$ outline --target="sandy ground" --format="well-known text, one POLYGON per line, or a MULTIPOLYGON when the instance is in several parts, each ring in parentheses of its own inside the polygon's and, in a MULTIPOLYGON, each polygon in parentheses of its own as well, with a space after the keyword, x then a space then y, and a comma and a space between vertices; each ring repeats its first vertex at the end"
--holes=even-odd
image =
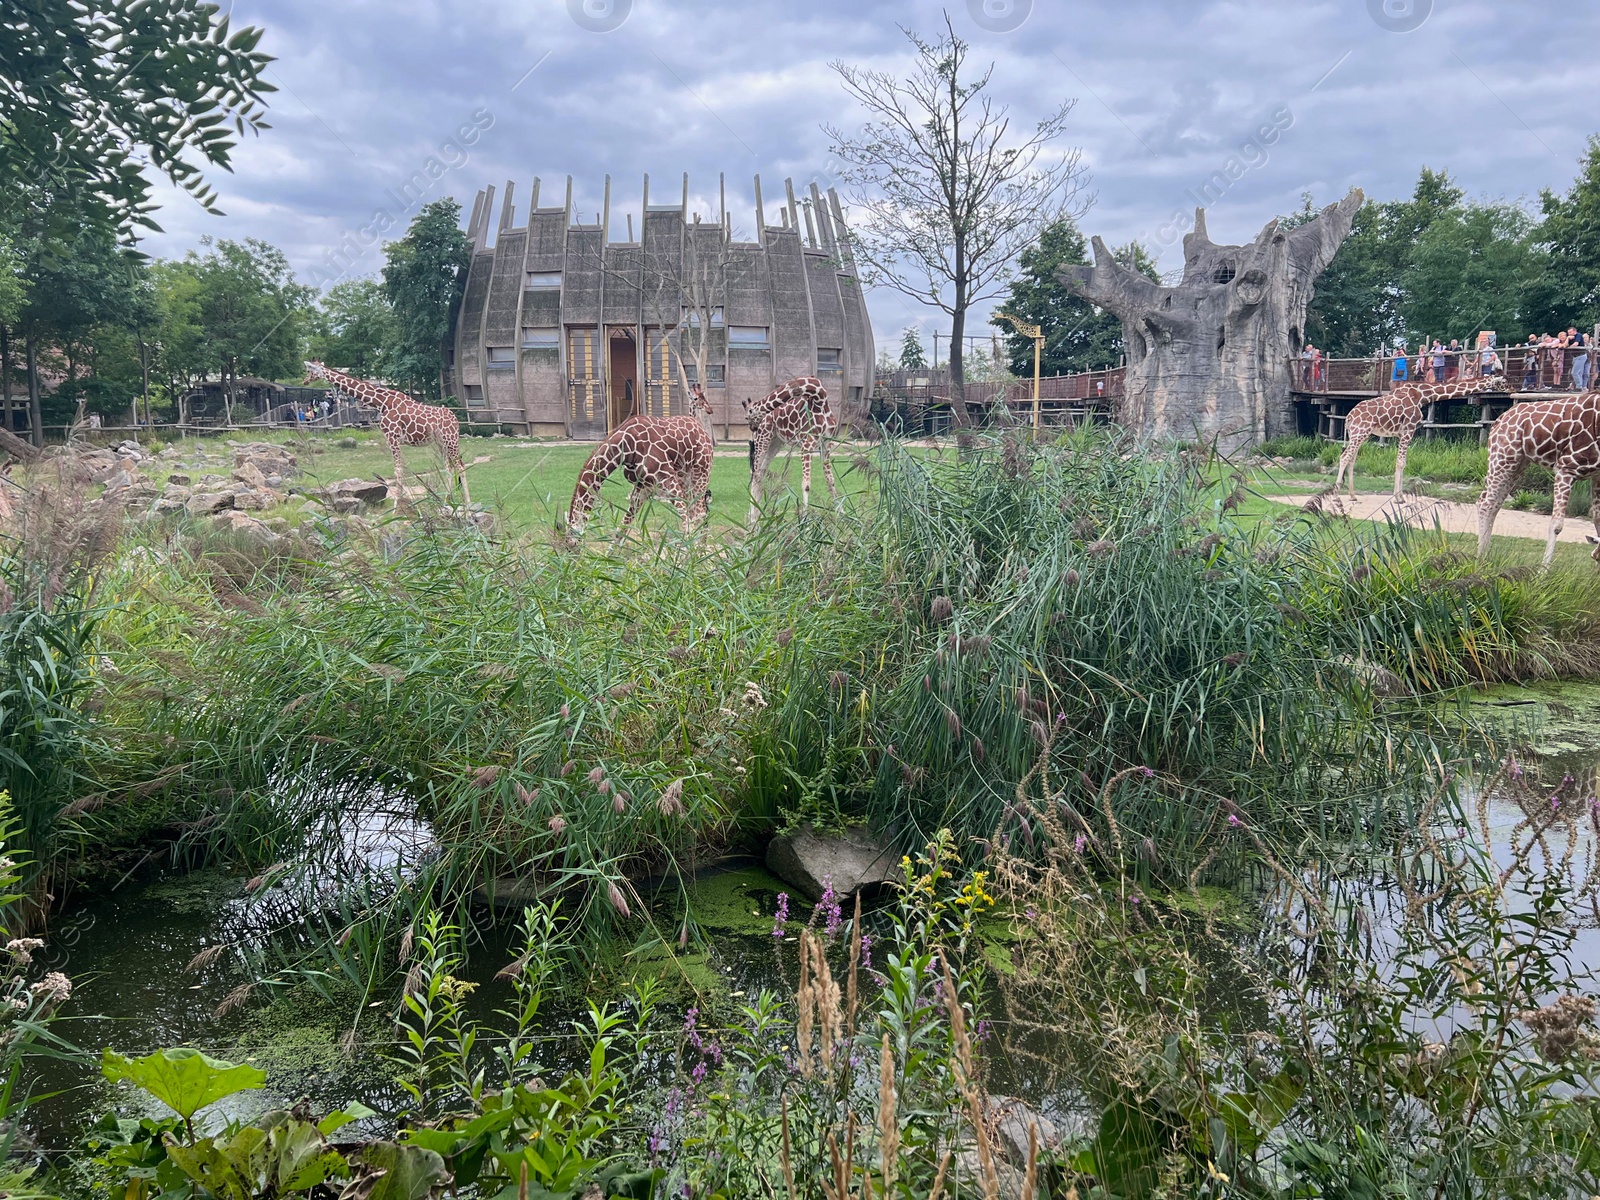
MULTIPOLYGON (((1365 520, 1385 521, 1398 516, 1414 527, 1431 528, 1436 524, 1446 532, 1476 535, 1478 530, 1476 505, 1411 495, 1398 502, 1389 494, 1358 494, 1353 501, 1346 495, 1324 498, 1323 511, 1365 520)), ((1494 535, 1535 539, 1542 542, 1547 538, 1550 518, 1544 514, 1502 509, 1494 527, 1494 535)), ((1596 531, 1590 518, 1568 516, 1558 542, 1585 544, 1596 531)), ((1303 496, 1274 496, 1267 498, 1275 503, 1301 507, 1312 497, 1303 496)))

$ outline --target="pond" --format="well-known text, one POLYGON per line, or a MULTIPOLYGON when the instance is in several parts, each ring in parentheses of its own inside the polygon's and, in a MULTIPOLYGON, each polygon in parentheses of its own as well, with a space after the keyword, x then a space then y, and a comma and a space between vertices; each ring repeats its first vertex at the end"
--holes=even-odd
MULTIPOLYGON (((305 858, 255 881, 226 870, 162 873, 131 882, 59 919, 51 930, 48 966, 69 973, 77 988, 60 1030, 77 1045, 138 1055, 166 1046, 193 1045, 223 1057, 250 1060, 267 1071, 267 1089, 233 1098, 239 1116, 306 1097, 321 1111, 357 1099, 381 1113, 397 1109, 402 1099, 386 1054, 392 1049, 394 995, 364 997, 348 985, 333 984, 331 1001, 303 982, 239 1006, 227 1003, 241 976, 224 964, 189 970, 196 955, 223 942, 259 943, 342 890, 361 885, 373 891, 396 885, 432 853, 429 831, 402 802, 368 795, 351 804, 338 827, 310 831, 305 858), (353 1055, 341 1048, 353 1026, 360 1031, 353 1055)), ((631 976, 659 976, 668 982, 665 1035, 672 1034, 690 1003, 718 1007, 768 989, 786 994, 794 987, 794 949, 772 935, 773 913, 782 884, 750 859, 715 864, 698 879, 690 903, 703 938, 681 950, 670 935, 616 948, 602 974, 610 996, 631 976)), ((1472 698, 1472 711, 1491 720, 1510 741, 1532 748, 1539 773, 1550 781, 1572 773, 1585 797, 1595 793, 1600 765, 1600 688, 1554 685, 1538 688, 1500 688, 1472 698)), ((28 1112, 27 1131, 43 1149, 70 1150, 115 1097, 94 1066, 56 1063, 41 1072, 34 1090, 49 1097, 28 1112)), ((493 977, 513 956, 511 923, 502 919, 472 950, 467 978, 480 986, 472 999, 475 1014, 486 1020, 511 997, 509 986, 493 977)), ((1034 1065, 997 1059, 990 1062, 990 1084, 1060 1116, 1073 1105, 1034 1065)), ((553 1035, 544 1059, 560 1068, 575 1045, 568 1021, 581 1015, 587 988, 570 986, 545 1009, 541 1024, 553 1035)), ((1491 826, 1497 839, 1510 834, 1523 815, 1514 805, 1490 801, 1491 826)), ((1586 927, 1577 943, 1584 963, 1600 967, 1600 929, 1586 927)), ((681 909, 675 891, 662 888, 660 918, 675 932, 681 909)))

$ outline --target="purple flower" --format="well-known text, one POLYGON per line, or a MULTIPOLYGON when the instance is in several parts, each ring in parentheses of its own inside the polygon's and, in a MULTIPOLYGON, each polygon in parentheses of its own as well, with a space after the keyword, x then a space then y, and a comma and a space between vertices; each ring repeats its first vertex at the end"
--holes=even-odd
POLYGON ((1152 769, 1147 766, 1141 767, 1142 774, 1146 778, 1152 778, 1155 773, 1152 769))
POLYGON ((705 1062, 701 1060, 691 1072, 691 1076, 696 1084, 703 1082, 707 1072, 707 1066, 705 1062))
POLYGON ((980 1043, 986 1040, 990 1032, 990 1027, 989 1022, 985 1019, 980 1019, 977 1023, 975 1031, 977 1039, 980 1043))
POLYGON ((704 1053, 704 1046, 696 1027, 698 1012, 697 1007, 692 1007, 685 1013, 684 1031, 688 1041, 697 1051, 704 1053))
POLYGON ((1510 764, 1509 770, 1513 779, 1520 781, 1523 777, 1524 772, 1520 763, 1513 759, 1510 764))
POLYGON ((1230 826, 1237 828, 1241 826, 1241 822, 1236 814, 1230 813, 1227 818, 1227 821, 1230 826))
POLYGON ((1082 854, 1087 844, 1087 836, 1081 833, 1074 838, 1074 852, 1082 854))
POLYGON ((824 879, 825 890, 818 904, 818 910, 822 912, 825 918, 824 933, 830 938, 837 936, 842 926, 842 908, 834 890, 830 877, 824 879))
POLYGON ((861 951, 860 966, 865 969, 870 969, 872 965, 871 954, 872 939, 870 935, 863 933, 861 940, 861 951))
POLYGON ((785 936, 785 928, 789 915, 789 898, 787 892, 778 894, 772 937, 781 938, 785 936))

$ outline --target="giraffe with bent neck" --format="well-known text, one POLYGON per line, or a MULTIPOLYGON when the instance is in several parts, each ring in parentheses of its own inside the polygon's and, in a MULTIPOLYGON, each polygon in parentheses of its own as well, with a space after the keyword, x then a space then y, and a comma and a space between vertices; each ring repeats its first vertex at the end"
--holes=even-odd
POLYGON ((1348 469, 1351 500, 1355 498, 1355 461, 1361 447, 1373 435, 1398 437, 1393 495, 1398 499, 1403 495, 1403 480, 1409 446, 1423 423, 1428 404, 1504 388, 1504 378, 1492 375, 1475 375, 1439 383, 1405 383, 1389 392, 1360 401, 1347 415, 1345 445, 1332 491, 1336 496, 1348 469))
POLYGON ((628 528, 646 499, 656 491, 671 501, 682 516, 685 535, 706 515, 710 504, 709 478, 713 462, 714 438, 698 415, 710 418, 714 410, 698 382, 690 388, 690 414, 664 417, 632 415, 593 450, 580 472, 566 518, 572 536, 582 535, 605 480, 620 468, 633 487, 621 527, 628 528))
POLYGON ((827 439, 838 432, 840 421, 829 405, 827 390, 817 377, 798 377, 780 385, 760 401, 742 401, 747 421, 754 436, 755 450, 750 490, 752 496, 747 522, 753 526, 759 518, 758 507, 762 500, 764 476, 778 448, 784 441, 797 446, 803 453, 802 486, 802 507, 809 507, 812 454, 820 451, 823 471, 830 495, 838 506, 840 498, 828 450, 827 439))
POLYGON ((447 408, 417 402, 404 393, 328 367, 319 362, 307 361, 305 365, 308 381, 319 378, 329 381, 351 396, 380 409, 379 426, 393 457, 395 476, 393 494, 396 508, 400 503, 402 466, 401 447, 435 441, 461 489, 464 504, 471 504, 460 453, 460 431, 456 415, 447 408))
MULTIPOLYGON (((1497 515, 1520 474, 1530 462, 1550 466, 1554 475, 1552 514, 1543 562, 1547 567, 1552 560, 1557 539, 1563 527, 1573 483, 1582 478, 1600 479, 1600 392, 1588 391, 1569 398, 1520 403, 1496 420, 1490 431, 1488 446, 1488 476, 1477 505, 1479 522, 1479 556, 1486 554, 1497 515)), ((1596 528, 1592 557, 1600 563, 1600 505, 1594 505, 1591 512, 1596 528)))

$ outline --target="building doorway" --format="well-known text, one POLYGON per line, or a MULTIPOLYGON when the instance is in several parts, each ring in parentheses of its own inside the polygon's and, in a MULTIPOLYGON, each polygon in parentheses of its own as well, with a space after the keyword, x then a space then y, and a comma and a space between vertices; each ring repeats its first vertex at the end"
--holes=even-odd
POLYGON ((568 422, 569 436, 576 440, 600 440, 606 436, 606 408, 604 400, 604 383, 599 356, 599 331, 592 327, 568 327, 568 383, 569 401, 568 422))
POLYGON ((639 412, 638 389, 638 348, 634 329, 630 327, 614 327, 607 328, 608 356, 608 383, 610 428, 614 429, 639 412))

